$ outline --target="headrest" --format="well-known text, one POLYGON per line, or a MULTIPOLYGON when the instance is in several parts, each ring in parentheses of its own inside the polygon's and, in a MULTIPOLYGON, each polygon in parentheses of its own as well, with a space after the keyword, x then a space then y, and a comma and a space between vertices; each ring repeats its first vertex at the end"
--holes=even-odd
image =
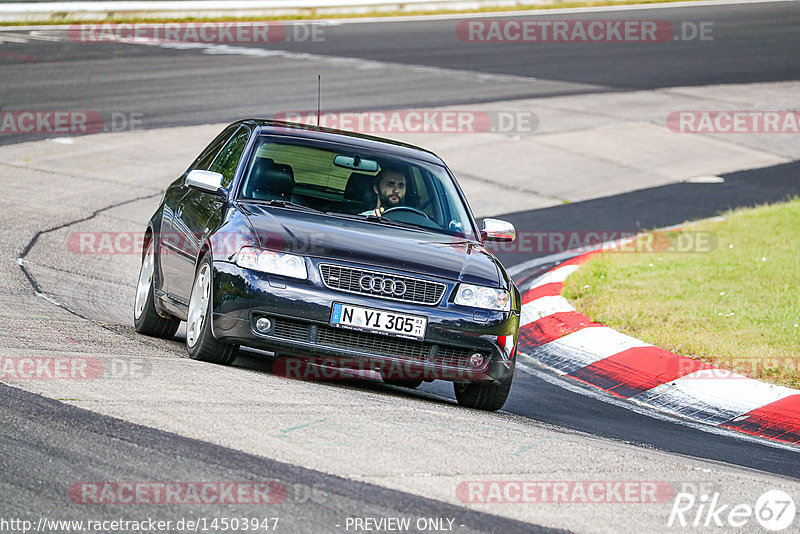
POLYGON ((295 185, 293 171, 291 166, 283 164, 275 164, 273 159, 265 158, 257 158, 254 163, 251 173, 250 181, 253 185, 253 189, 277 195, 290 195, 295 185))
POLYGON ((350 174, 350 175, 344 191, 344 198, 347 200, 351 200, 360 202, 364 200, 365 192, 372 191, 372 186, 376 176, 362 173, 354 172, 350 174))

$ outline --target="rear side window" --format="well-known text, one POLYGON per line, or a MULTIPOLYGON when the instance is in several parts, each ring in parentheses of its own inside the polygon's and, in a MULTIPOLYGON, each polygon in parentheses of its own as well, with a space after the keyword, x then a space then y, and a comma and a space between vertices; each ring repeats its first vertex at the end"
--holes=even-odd
POLYGON ((232 182, 242 154, 247 144, 250 133, 246 127, 241 127, 229 140, 222 148, 212 164, 208 170, 221 173, 223 175, 222 186, 227 188, 232 182))

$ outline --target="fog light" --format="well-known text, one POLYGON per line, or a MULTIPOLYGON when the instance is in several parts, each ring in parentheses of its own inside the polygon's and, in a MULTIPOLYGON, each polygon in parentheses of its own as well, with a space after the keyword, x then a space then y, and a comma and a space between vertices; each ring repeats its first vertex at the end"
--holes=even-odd
POLYGON ((484 365, 485 359, 483 355, 479 353, 474 353, 469 357, 470 365, 474 368, 478 368, 484 365))
POLYGON ((271 320, 265 317, 260 317, 256 322, 256 329, 261 333, 266 333, 272 328, 272 324, 271 320))

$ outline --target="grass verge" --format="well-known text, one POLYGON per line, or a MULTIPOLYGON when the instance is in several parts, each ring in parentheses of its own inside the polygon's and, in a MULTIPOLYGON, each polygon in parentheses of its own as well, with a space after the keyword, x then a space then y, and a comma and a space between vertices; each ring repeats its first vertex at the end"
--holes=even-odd
POLYGON ((648 236, 652 251, 635 253, 607 252, 594 257, 567 280, 563 293, 579 311, 606 325, 661 348, 754 378, 795 388, 800 387, 800 222, 800 198, 788 202, 727 212, 722 221, 686 226, 681 230, 648 236), (692 247, 695 251, 679 252, 692 247))
POLYGON ((294 14, 262 16, 228 17, 199 17, 195 16, 179 17, 128 17, 122 16, 104 19, 74 19, 63 17, 55 17, 46 21, 0 21, 0 26, 27 26, 73 24, 130 23, 209 22, 241 22, 315 20, 369 18, 382 17, 403 17, 437 15, 466 14, 472 13, 480 14, 590 7, 645 5, 684 2, 693 0, 588 0, 584 1, 555 1, 551 3, 539 5, 491 6, 473 9, 406 10, 373 10, 365 12, 341 13, 324 13, 311 8, 306 12, 294 14))

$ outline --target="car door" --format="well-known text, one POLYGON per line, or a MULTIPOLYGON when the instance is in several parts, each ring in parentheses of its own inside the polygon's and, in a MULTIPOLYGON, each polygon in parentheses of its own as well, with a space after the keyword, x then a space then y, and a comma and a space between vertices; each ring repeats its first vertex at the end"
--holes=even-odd
POLYGON ((181 273, 180 269, 184 262, 179 259, 180 243, 183 239, 182 234, 175 225, 175 214, 182 204, 182 200, 190 189, 184 183, 185 178, 192 169, 208 170, 222 148, 238 129, 238 125, 231 125, 224 130, 209 144, 180 178, 170 185, 165 194, 160 231, 157 241, 159 245, 159 265, 161 282, 161 289, 174 299, 175 291, 172 287, 177 287, 175 280, 181 273))
MULTIPOLYGON (((196 261, 202 245, 208 234, 218 228, 222 222, 227 204, 227 199, 215 194, 188 187, 173 216, 173 231, 179 238, 176 249, 176 275, 171 279, 174 284, 170 286, 170 292, 175 300, 188 304, 195 273, 196 261)), ((240 126, 229 138, 206 170, 223 174, 222 187, 226 190, 230 188, 251 133, 248 126, 240 126)))

